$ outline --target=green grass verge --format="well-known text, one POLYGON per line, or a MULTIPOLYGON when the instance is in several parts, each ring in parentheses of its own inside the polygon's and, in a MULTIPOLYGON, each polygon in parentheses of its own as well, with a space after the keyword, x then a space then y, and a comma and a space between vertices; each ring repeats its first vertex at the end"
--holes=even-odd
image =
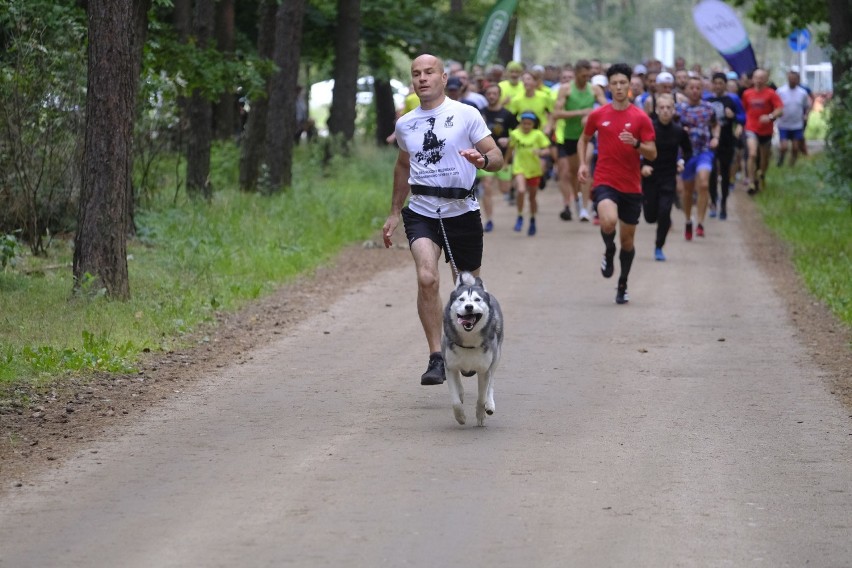
POLYGON ((101 295, 87 300, 72 297, 71 250, 68 241, 55 240, 48 258, 19 257, 16 266, 0 271, 0 383, 36 381, 71 372, 96 370, 131 372, 142 351, 168 350, 180 345, 183 336, 214 318, 217 311, 235 310, 249 301, 266 295, 289 280, 324 263, 351 242, 367 238, 384 223, 389 205, 394 153, 367 145, 358 149, 351 160, 334 160, 331 167, 323 173, 309 149, 300 146, 294 169, 294 188, 280 195, 268 196, 242 193, 236 189, 238 151, 231 146, 216 148, 211 175, 217 191, 211 204, 181 200, 173 204, 174 190, 163 189, 147 210, 137 212, 138 237, 129 244, 128 261, 132 299, 126 302, 111 301, 101 295))
POLYGON ((819 155, 799 160, 795 167, 771 167, 768 172, 767 190, 758 194, 756 201, 766 223, 776 234, 790 245, 794 264, 812 294, 827 304, 835 315, 848 326, 852 327, 852 239, 852 210, 849 203, 831 192, 821 179, 821 173, 827 169, 826 156, 819 155))

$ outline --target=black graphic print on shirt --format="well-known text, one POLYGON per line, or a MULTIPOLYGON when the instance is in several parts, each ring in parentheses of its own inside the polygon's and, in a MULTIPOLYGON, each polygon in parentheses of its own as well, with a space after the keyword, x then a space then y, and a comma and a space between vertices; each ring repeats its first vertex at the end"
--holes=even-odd
POLYGON ((429 128, 424 134, 423 146, 422 151, 415 153, 415 159, 425 165, 436 164, 444 157, 442 151, 444 148, 446 140, 438 139, 433 130, 435 123, 435 118, 433 117, 426 120, 429 124, 429 128))

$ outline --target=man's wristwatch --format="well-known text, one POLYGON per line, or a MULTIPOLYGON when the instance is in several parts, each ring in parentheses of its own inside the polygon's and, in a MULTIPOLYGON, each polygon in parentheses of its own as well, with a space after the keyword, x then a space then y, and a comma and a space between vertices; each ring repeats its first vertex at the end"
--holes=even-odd
POLYGON ((637 139, 633 145, 633 147, 638 150, 641 144, 640 140, 637 139))
POLYGON ((484 160, 484 163, 481 169, 486 170, 488 166, 489 162, 489 158, 488 158, 487 154, 481 153, 482 156, 484 160))

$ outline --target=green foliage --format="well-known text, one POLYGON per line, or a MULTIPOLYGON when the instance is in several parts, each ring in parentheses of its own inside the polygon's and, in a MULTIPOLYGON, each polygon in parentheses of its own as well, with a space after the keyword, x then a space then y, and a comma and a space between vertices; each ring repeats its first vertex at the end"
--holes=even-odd
POLYGON ((0 268, 5 269, 7 265, 14 267, 16 263, 16 257, 18 257, 20 253, 20 244, 13 234, 0 234, 0 268))
MULTIPOLYGON (((827 153, 830 159, 827 171, 827 179, 837 196, 846 202, 852 212, 852 161, 850 157, 852 153, 852 101, 836 96, 829 105, 830 117, 829 122, 830 128, 826 138, 827 148, 827 153)), ((836 92, 843 92, 852 94, 852 72, 847 72, 841 79, 839 84, 834 86, 836 92)), ((852 62, 852 46, 850 46, 837 55, 837 60, 844 59, 852 62)))
MULTIPOLYGON (((139 111, 134 130, 134 186, 136 202, 145 207, 158 198, 158 193, 169 188, 161 183, 162 178, 158 175, 165 165, 162 160, 180 145, 182 134, 180 99, 191 95, 195 91, 212 101, 218 100, 222 93, 232 93, 254 99, 266 97, 266 79, 276 70, 273 62, 261 59, 253 53, 240 50, 230 55, 212 48, 200 49, 191 41, 187 43, 179 41, 173 27, 153 17, 149 24, 149 37, 144 50, 142 78, 139 94, 139 111)), ((174 168, 180 166, 180 157, 168 165, 174 168)), ((176 180, 175 187, 180 187, 180 183, 176 180)))
POLYGON ((793 30, 806 28, 815 23, 828 22, 828 9, 826 0, 726 0, 734 6, 746 7, 749 18, 762 25, 768 26, 769 34, 774 37, 784 37, 790 34, 793 30))
POLYGON ((222 53, 214 47, 201 48, 193 41, 183 42, 178 39, 173 27, 153 19, 149 24, 149 37, 145 47, 143 77, 159 76, 159 81, 171 80, 176 95, 190 96, 194 91, 213 102, 224 92, 241 92, 253 98, 265 96, 266 80, 274 70, 274 64, 259 58, 253 53, 239 51, 233 54, 222 53))
POLYGON ((0 138, 0 198, 5 204, 0 210, 0 232, 19 231, 34 253, 43 253, 46 233, 70 230, 73 225, 79 186, 83 138, 86 66, 85 59, 86 20, 84 12, 71 1, 59 2, 44 0, 0 0, 0 138))
POLYGON ((757 202, 767 225, 790 245, 794 263, 810 291, 819 299, 825 302, 841 321, 852 328, 852 281, 849 277, 849 268, 852 264, 852 233, 849 229, 852 217, 849 200, 839 196, 837 188, 820 179, 820 173, 826 169, 827 156, 818 155, 813 158, 800 159, 795 167, 769 168, 767 190, 758 194, 757 202))
MULTIPOLYGON (((330 167, 323 171, 321 145, 299 146, 295 158, 293 187, 287 192, 270 196, 237 191, 239 148, 231 144, 216 144, 211 163, 211 179, 217 190, 211 202, 202 207, 181 195, 176 204, 167 192, 157 191, 150 207, 137 211, 138 236, 128 246, 128 264, 133 295, 127 302, 114 302, 97 293, 97 283, 84 278, 81 288, 92 288, 68 301, 68 291, 72 286, 70 269, 50 269, 70 263, 72 248, 57 240, 49 250, 50 258, 22 257, 16 268, 0 272, 0 382, 95 369, 121 372, 134 365, 142 350, 169 350, 186 344, 188 335, 213 322, 219 312, 233 310, 272 291, 292 278, 325 263, 346 244, 371 237, 383 223, 387 213, 395 152, 368 145, 353 148, 351 158, 331 157, 330 167), (89 333, 80 344, 81 328, 89 333)), ((171 168, 155 163, 152 169, 167 187, 173 184, 171 168)))
POLYGON ((82 330, 82 348, 65 347, 59 348, 44 346, 33 348, 26 345, 21 352, 21 358, 29 365, 33 372, 40 374, 45 373, 49 374, 54 373, 59 369, 67 371, 102 371, 118 373, 130 373, 136 370, 129 358, 135 357, 136 353, 132 343, 116 344, 111 342, 104 336, 97 337, 87 330, 82 330))
MULTIPOLYGON (((426 51, 442 57, 464 61, 469 57, 483 18, 491 6, 490 2, 477 0, 467 1, 461 13, 451 13, 447 2, 438 0, 362 0, 362 36, 364 53, 362 60, 368 62, 371 73, 391 72, 394 68, 394 55, 401 53, 410 59, 426 51)), ((336 24, 336 2, 328 0, 313 0, 305 14, 305 27, 303 35, 303 58, 309 59, 312 65, 329 78, 333 62, 333 43, 326 38, 334 37, 336 24)))

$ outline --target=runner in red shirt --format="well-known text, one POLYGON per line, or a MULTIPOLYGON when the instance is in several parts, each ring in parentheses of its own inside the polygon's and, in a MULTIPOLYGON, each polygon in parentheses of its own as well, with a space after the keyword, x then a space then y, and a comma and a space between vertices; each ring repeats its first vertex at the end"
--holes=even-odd
POLYGON ((774 122, 783 112, 783 103, 775 90, 768 86, 768 74, 765 70, 758 68, 753 73, 753 87, 748 89, 743 93, 742 100, 746 113, 745 134, 748 153, 747 166, 747 174, 748 192, 751 196, 762 187, 766 172, 770 161, 771 143, 774 127, 774 122))
POLYGON ((589 115, 578 145, 580 164, 578 176, 580 182, 585 184, 590 178, 588 142, 597 132, 598 138, 598 155, 594 177, 594 197, 601 228, 601 234, 606 247, 601 267, 602 275, 609 279, 614 273, 614 264, 616 224, 619 224, 621 251, 619 255, 621 269, 615 303, 621 304, 628 303, 627 280, 635 253, 634 236, 641 212, 642 195, 641 184, 640 156, 653 161, 657 156, 654 127, 648 115, 630 102, 628 95, 632 68, 626 64, 620 63, 609 67, 607 74, 613 102, 597 109, 589 115))

